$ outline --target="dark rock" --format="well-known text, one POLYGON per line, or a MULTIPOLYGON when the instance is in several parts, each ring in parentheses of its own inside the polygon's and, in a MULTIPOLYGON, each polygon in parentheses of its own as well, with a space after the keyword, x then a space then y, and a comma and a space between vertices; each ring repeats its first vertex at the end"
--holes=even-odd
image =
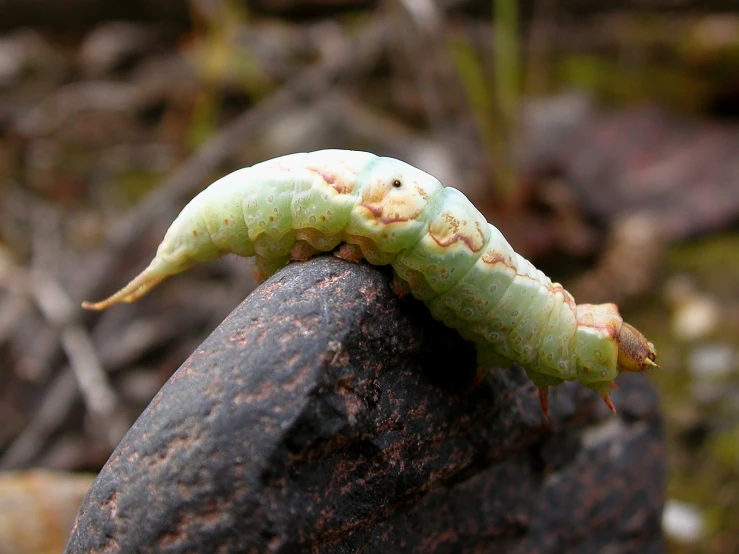
POLYGON ((660 517, 664 493, 665 449, 657 398, 646 377, 623 379, 615 400, 621 416, 610 416, 597 397, 578 385, 561 386, 551 394, 552 417, 543 418, 534 387, 519 368, 493 371, 473 390, 474 349, 454 332, 431 320, 422 303, 397 300, 388 287, 389 276, 377 268, 321 257, 306 263, 289 265, 251 294, 190 357, 157 395, 114 452, 96 480, 80 510, 65 552, 240 552, 420 552, 591 553, 662 552, 660 517))

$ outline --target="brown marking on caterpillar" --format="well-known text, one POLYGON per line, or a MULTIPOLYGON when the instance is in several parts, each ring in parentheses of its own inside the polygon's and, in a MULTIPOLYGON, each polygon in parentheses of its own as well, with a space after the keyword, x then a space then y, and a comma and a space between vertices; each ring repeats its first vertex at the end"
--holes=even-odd
POLYGON ((443 248, 449 247, 453 244, 460 241, 467 245, 468 248, 473 252, 478 252, 481 248, 475 246, 473 239, 465 235, 461 234, 455 234, 445 240, 438 239, 435 235, 430 232, 429 234, 436 243, 443 248))
POLYGON ((505 257, 496 250, 487 249, 483 254, 481 258, 484 263, 491 265, 501 264, 506 267, 515 270, 514 264, 510 263, 510 259, 505 257))
POLYGON ((306 167, 306 170, 315 173, 321 177, 327 185, 331 185, 334 190, 339 194, 351 194, 353 187, 343 182, 337 182, 337 178, 336 175, 326 172, 319 168, 311 167, 306 167))
POLYGON ((264 168, 270 169, 274 169, 280 172, 284 172, 288 173, 292 171, 292 167, 288 164, 283 163, 283 161, 279 157, 274 159, 265 161, 258 165, 264 168))
POLYGON ((554 294, 558 293, 556 292, 561 292, 562 294, 566 293, 566 291, 563 286, 559 283, 554 282, 549 286, 549 290, 554 294))
POLYGON ((196 236, 197 238, 198 234, 197 230, 193 230, 192 233, 195 238, 196 236))
POLYGON ((549 290, 554 294, 561 292, 565 304, 577 319, 577 305, 573 297, 561 284, 557 283, 553 283, 549 286, 549 290))
POLYGON ((459 232, 460 222, 453 216, 449 214, 443 214, 443 218, 452 228, 455 234, 459 232))
POLYGON ((223 223, 224 221, 224 225, 229 225, 229 220, 226 218, 224 218, 223 223))
POLYGON ((401 222, 405 222, 409 220, 409 218, 405 218, 398 215, 393 215, 395 216, 387 217, 382 217, 379 221, 384 224, 396 223, 401 222))
POLYGON ((618 309, 615 304, 609 303, 600 305, 595 309, 593 304, 581 304, 577 306, 577 322, 578 326, 583 326, 604 331, 610 339, 615 340, 618 336, 623 322, 618 314, 618 309), (603 311, 608 311, 612 313, 611 317, 604 321, 603 316, 603 311))
POLYGON ((384 224, 401 223, 406 222, 417 217, 421 214, 422 210, 418 210, 414 213, 405 218, 397 213, 398 212, 383 218, 384 211, 384 207, 380 206, 376 206, 369 203, 361 203, 360 206, 368 210, 380 223, 384 224))
POLYGON ((442 221, 436 221, 431 224, 428 232, 432 239, 442 248, 446 248, 457 242, 461 241, 473 252, 479 252, 485 245, 485 239, 484 234, 480 231, 480 238, 470 236, 460 231, 461 224, 459 220, 450 214, 445 213, 441 216, 442 221))
POLYGON ((560 292, 562 293, 563 299, 566 305, 570 308, 571 312, 577 316, 577 305, 572 295, 559 283, 552 283, 549 289, 553 294, 560 292))
POLYGON ((380 208, 375 206, 370 203, 361 203, 360 206, 368 210, 375 218, 379 218, 381 217, 383 213, 383 209, 380 205, 380 208))
POLYGON ((484 246, 485 242, 486 244, 486 239, 484 231, 478 220, 475 222, 476 229, 479 235, 480 235, 480 239, 484 246))

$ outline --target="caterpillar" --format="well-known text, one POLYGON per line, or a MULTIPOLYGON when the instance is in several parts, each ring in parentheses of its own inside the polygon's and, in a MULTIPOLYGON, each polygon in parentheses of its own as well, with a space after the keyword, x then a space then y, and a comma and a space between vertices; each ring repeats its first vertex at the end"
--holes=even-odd
POLYGON ((433 316, 476 344, 480 379, 488 368, 520 364, 538 389, 543 412, 548 415, 548 388, 572 380, 598 392, 612 412, 616 411, 609 392, 621 371, 641 372, 657 366, 655 347, 638 330, 623 321, 615 304, 576 304, 572 296, 513 250, 497 228, 490 224, 459 190, 443 186, 436 178, 402 161, 359 151, 325 150, 282 156, 234 172, 216 181, 196 196, 172 223, 149 266, 118 292, 98 303, 83 302, 83 308, 100 311, 120 302, 135 302, 166 278, 192 266, 231 253, 246 257, 255 256, 254 276, 260 283, 291 260, 303 261, 320 252, 334 251, 337 256, 350 261, 365 259, 372 264, 393 266, 392 288, 400 295, 409 293, 425 303, 433 316))

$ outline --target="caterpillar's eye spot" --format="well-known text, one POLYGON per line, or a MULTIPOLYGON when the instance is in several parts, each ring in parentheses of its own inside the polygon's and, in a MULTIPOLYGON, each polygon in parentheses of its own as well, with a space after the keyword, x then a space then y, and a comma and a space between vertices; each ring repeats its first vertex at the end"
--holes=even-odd
POLYGON ((272 216, 270 216, 269 219, 270 222, 274 222, 274 217, 272 216))
POLYGON ((392 184, 392 186, 396 188, 400 188, 402 185, 401 181, 397 179, 395 179, 392 184))

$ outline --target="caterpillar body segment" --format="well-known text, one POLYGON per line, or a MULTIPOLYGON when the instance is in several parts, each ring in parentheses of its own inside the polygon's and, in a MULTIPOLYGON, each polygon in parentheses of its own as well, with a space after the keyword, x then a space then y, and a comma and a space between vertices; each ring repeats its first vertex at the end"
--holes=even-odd
POLYGON ((623 321, 615 304, 576 304, 572 296, 513 250, 507 241, 458 190, 443 186, 436 178, 401 161, 353 151, 325 150, 279 157, 229 174, 211 185, 193 199, 171 225, 149 266, 123 289, 102 302, 82 304, 86 309, 101 310, 117 303, 135 301, 166 278, 195 265, 229 253, 256 257, 255 276, 262 281, 292 259, 305 260, 317 253, 338 249, 337 255, 353 261, 363 257, 375 265, 391 264, 394 271, 393 288, 400 293, 410 292, 427 305, 432 315, 477 345, 480 370, 519 362, 540 391, 543 410, 548 411, 547 387, 575 380, 600 393, 612 410, 609 390, 620 371, 643 371, 655 366, 656 349, 641 333, 623 321))

